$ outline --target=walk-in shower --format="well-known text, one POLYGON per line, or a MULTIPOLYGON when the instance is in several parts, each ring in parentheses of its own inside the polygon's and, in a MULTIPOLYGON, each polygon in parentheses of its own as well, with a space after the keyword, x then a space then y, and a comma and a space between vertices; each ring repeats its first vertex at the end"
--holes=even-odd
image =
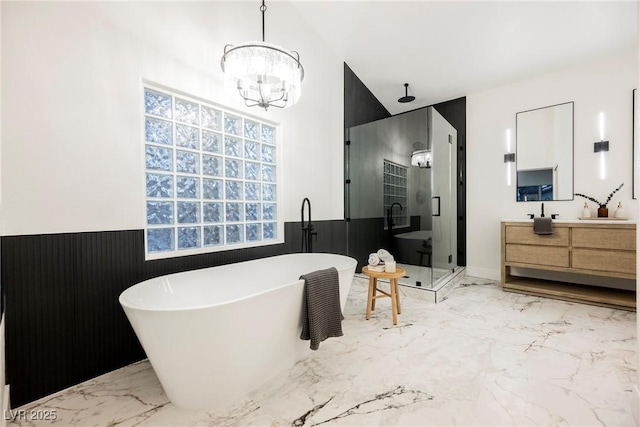
POLYGON ((359 261, 358 271, 367 264, 368 254, 382 248, 389 250, 408 273, 398 282, 403 285, 432 290, 446 282, 446 278, 457 270, 456 201, 456 178, 457 162, 456 149, 457 131, 432 106, 346 129, 347 142, 345 152, 345 201, 348 236, 347 253, 359 261))

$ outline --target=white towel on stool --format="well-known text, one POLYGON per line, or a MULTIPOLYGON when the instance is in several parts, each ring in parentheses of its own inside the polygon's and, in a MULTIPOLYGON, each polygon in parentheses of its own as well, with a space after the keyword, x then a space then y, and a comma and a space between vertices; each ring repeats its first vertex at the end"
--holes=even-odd
POLYGON ((368 258, 368 263, 370 266, 374 266, 380 264, 381 261, 377 254, 378 253, 371 253, 368 258))
POLYGON ((384 272, 385 270, 385 266, 382 264, 378 265, 374 265, 376 266, 369 265, 368 268, 369 271, 380 272, 384 272))
POLYGON ((394 261, 394 260, 393 256, 386 250, 384 249, 380 249, 377 251, 377 255, 381 261, 385 262, 388 261, 394 261))

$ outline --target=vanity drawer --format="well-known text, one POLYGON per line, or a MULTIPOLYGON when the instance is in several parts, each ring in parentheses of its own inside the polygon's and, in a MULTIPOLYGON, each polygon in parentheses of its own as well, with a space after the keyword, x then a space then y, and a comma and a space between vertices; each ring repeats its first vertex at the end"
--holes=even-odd
POLYGON ((636 273, 636 255, 635 251, 604 251, 597 249, 590 249, 574 248, 572 251, 572 268, 590 270, 634 274, 636 273))
POLYGON ((560 267, 569 267, 569 251, 568 247, 539 246, 515 244, 507 244, 505 250, 505 261, 509 263, 516 263, 536 265, 560 267))
POLYGON ((538 235, 533 232, 533 225, 526 226, 505 226, 505 239, 506 243, 526 244, 552 246, 568 246, 569 242, 569 229, 565 227, 553 227, 553 234, 547 235, 538 235))
POLYGON ((584 228, 574 227, 572 231, 572 247, 577 248, 611 249, 622 250, 636 250, 636 234, 634 229, 624 229, 584 228))

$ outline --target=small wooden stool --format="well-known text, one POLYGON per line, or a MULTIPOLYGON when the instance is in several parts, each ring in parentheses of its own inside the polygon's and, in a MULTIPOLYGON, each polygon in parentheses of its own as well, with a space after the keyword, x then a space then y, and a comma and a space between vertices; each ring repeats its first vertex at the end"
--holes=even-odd
POLYGON ((396 271, 393 273, 370 271, 366 265, 361 272, 369 277, 369 281, 368 298, 366 312, 366 320, 369 320, 371 311, 375 309, 375 299, 389 296, 391 299, 393 324, 397 325, 397 315, 401 313, 400 298, 398 288, 398 278, 405 276, 406 272, 402 267, 396 267, 396 271), (377 279, 389 279, 390 287, 390 293, 387 293, 377 287, 377 279), (377 295, 377 291, 381 293, 381 295, 377 295))

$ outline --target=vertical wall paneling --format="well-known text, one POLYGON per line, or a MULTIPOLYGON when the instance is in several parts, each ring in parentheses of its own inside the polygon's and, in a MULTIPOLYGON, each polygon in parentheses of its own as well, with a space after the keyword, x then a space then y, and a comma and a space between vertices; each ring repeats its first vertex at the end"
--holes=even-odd
POLYGON ((73 235, 43 235, 26 238, 2 237, 2 281, 7 304, 6 319, 6 348, 7 380, 12 386, 12 401, 14 405, 26 402, 21 395, 21 390, 28 390, 35 396, 41 396, 73 374, 74 359, 72 334, 75 326, 74 320, 76 288, 73 273, 75 266, 76 240, 73 235), (49 367, 49 371, 43 371, 38 367, 49 367))
POLYGON ((74 330, 73 342, 76 371, 74 373, 74 378, 85 379, 129 363, 131 359, 142 356, 141 350, 131 333, 129 325, 118 302, 118 296, 126 288, 143 280, 144 252, 143 238, 140 231, 121 231, 119 232, 85 233, 76 234, 78 245, 76 252, 77 261, 74 276, 77 280, 75 299, 76 303, 75 312, 80 322, 74 330))
MULTIPOLYGON (((285 244, 227 251, 151 261, 144 261, 144 232, 140 230, 13 236, 1 237, 2 290, 6 299, 6 357, 7 381, 11 386, 11 403, 14 408, 109 371, 142 359, 145 355, 118 301, 119 293, 142 280, 166 274, 300 251, 300 223, 285 223, 285 244)), ((341 220, 328 221, 313 221, 318 233, 313 252, 346 253, 345 223, 341 220)))
MULTIPOLYGON (((318 235, 312 237, 313 241, 313 252, 328 252, 346 255, 346 225, 345 221, 338 220, 332 221, 321 221, 317 222, 312 219, 312 223, 318 235)), ((286 251, 288 253, 301 252, 302 246, 301 222, 285 223, 285 231, 286 251)))

